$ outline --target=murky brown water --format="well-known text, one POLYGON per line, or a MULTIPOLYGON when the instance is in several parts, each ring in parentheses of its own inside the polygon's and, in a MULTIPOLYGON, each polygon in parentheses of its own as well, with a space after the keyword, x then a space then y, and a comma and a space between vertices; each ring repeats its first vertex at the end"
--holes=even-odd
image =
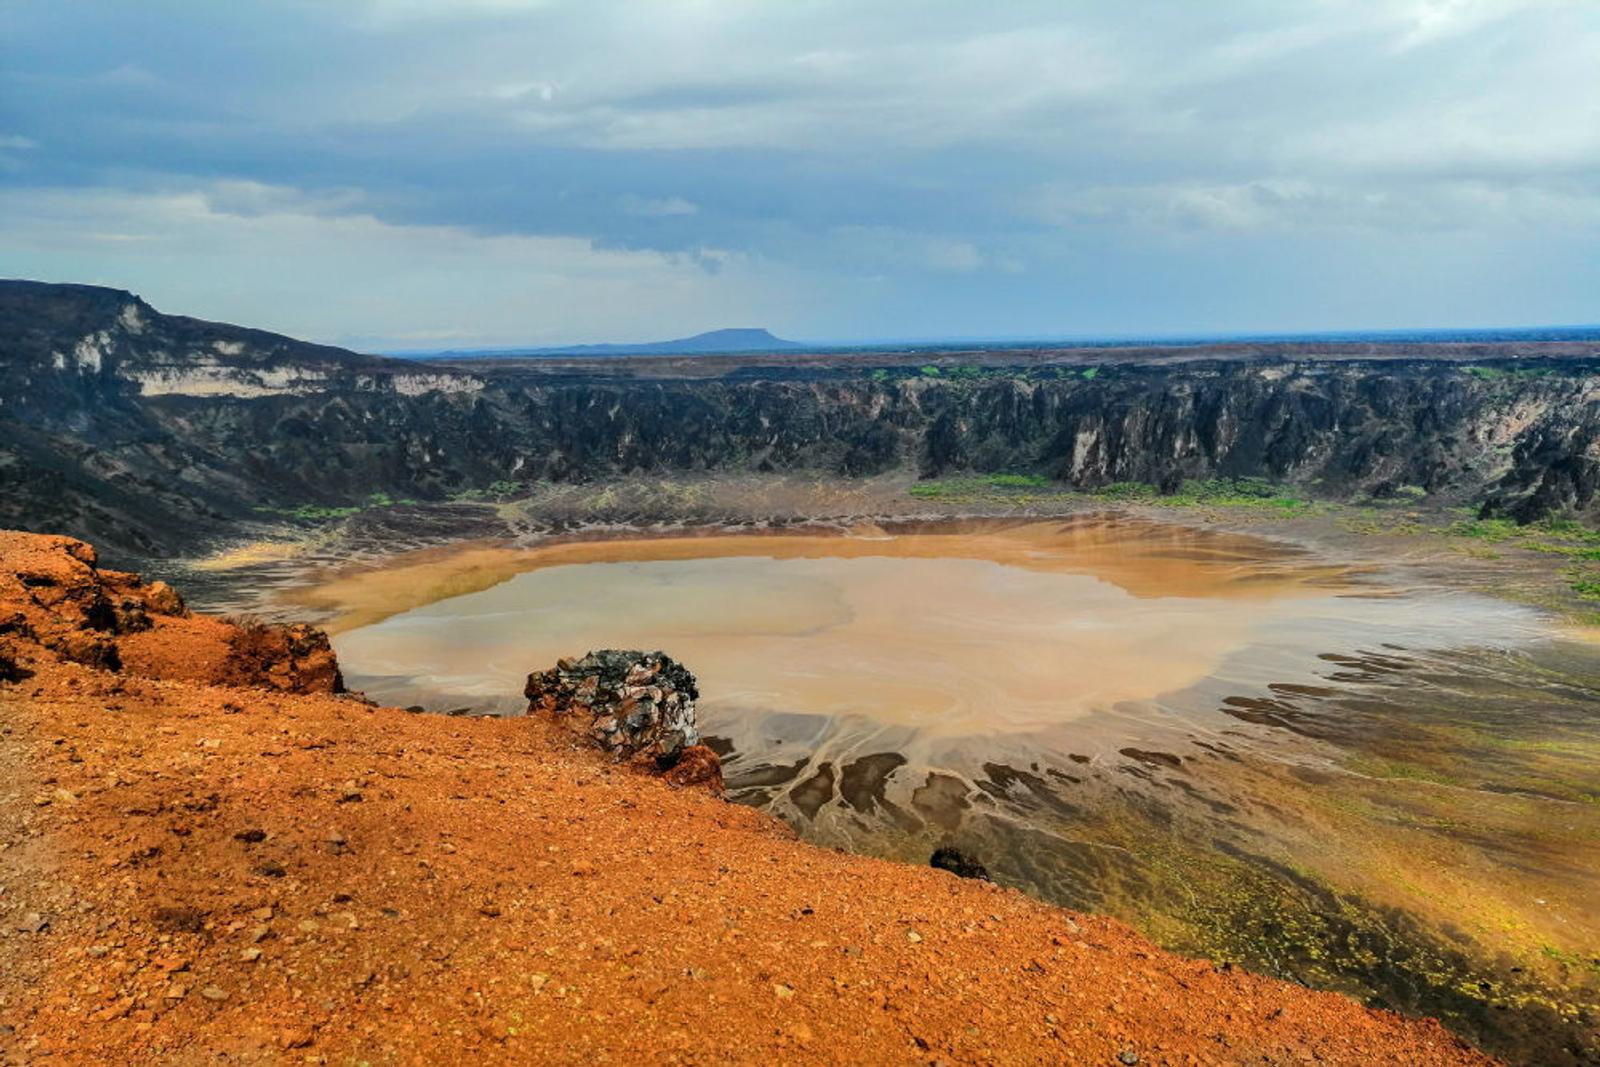
POLYGON ((977 854, 1001 879, 1062 903, 1120 914, 1167 944, 1444 1018, 1463 1032, 1523 1062, 1590 1062, 1600 951, 1600 702, 1593 688, 1600 651, 1562 641, 1537 613, 1477 595, 1389 586, 1380 575, 1325 563, 1282 543, 1153 523, 1095 518, 854 535, 692 537, 437 553, 323 584, 309 598, 348 613, 336 645, 351 681, 382 700, 513 712, 527 671, 594 647, 665 648, 700 677, 702 727, 722 749, 735 797, 773 810, 819 842, 918 861, 943 842, 977 854))

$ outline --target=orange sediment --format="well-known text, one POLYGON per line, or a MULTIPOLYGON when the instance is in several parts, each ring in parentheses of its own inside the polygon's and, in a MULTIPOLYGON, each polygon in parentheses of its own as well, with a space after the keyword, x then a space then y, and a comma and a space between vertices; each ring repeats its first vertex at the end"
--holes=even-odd
POLYGON ((192 617, 153 615, 150 628, 101 634, 129 648, 119 672, 69 661, 29 636, 65 622, 14 575, 39 571, 70 542, 0 534, 0 594, 29 624, 6 635, 0 653, 29 675, 0 686, 0 765, 12 786, 1 800, 0 1046, 13 1062, 98 1063, 801 1062, 1208 1063, 1489 1064, 1435 1024, 1367 1009, 1347 999, 1165 953, 1117 921, 1069 913, 983 882, 807 846, 765 815, 605 763, 538 722, 413 715, 334 694, 293 643, 227 686, 177 672, 201 626, 192 617))

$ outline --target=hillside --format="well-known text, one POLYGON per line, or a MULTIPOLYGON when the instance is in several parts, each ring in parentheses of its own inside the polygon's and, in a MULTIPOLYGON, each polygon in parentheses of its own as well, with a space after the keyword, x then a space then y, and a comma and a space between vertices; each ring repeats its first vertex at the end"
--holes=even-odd
POLYGON ((0 1045, 11 1060, 68 1064, 238 1062, 844 1062, 1489 1064, 1435 1025, 1364 1008, 1347 999, 1165 953, 1117 922, 1054 909, 987 883, 805 846, 771 818, 615 765, 533 719, 455 719, 374 706, 345 694, 321 635, 305 628, 247 629, 189 614, 171 589, 100 568, 93 548, 71 539, 0 532, 0 762, 13 786, 0 799, 0 889, 8 936, 0 940, 0 1045))
POLYGON ((190 553, 259 523, 341 515, 375 498, 435 505, 517 495, 538 484, 654 478, 673 473, 917 479, 972 472, 1024 473, 1073 490, 1136 482, 1169 489, 1193 479, 1256 477, 1332 501, 1407 493, 1519 521, 1591 509, 1600 480, 1600 360, 1592 344, 1273 346, 1098 351, 994 352, 852 356, 670 357, 421 363, 364 356, 260 332, 165 315, 120 290, 0 282, 0 524, 89 536, 123 559, 190 553))

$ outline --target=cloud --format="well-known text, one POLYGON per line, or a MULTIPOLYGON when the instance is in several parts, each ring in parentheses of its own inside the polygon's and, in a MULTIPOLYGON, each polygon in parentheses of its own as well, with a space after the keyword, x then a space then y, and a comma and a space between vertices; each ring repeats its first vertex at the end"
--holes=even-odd
MULTIPOLYGON (((1591 230, 1600 182, 1600 7, 1591 0, 1243 0, 1222 4, 1151 0, 1132 7, 1089 0, 1019 0, 999 6, 932 0, 915 5, 735 0, 373 0, 346 4, 237 0, 196 19, 181 0, 82 0, 12 7, 0 84, 0 185, 87 206, 79 227, 59 219, 55 232, 67 244, 146 233, 136 216, 102 217, 106 196, 152 205, 191 196, 229 224, 188 222, 218 241, 249 219, 302 219, 298 231, 321 250, 337 234, 378 255, 374 225, 427 249, 426 234, 453 233, 466 242, 524 239, 557 262, 583 263, 557 247, 671 266, 639 274, 725 296, 749 278, 778 279, 814 300, 765 303, 811 334, 918 332, 936 321, 1077 328, 1086 314, 1124 315, 1126 330, 1182 325, 1236 306, 1200 295, 1213 283, 1263 287, 1336 239, 1350 260, 1348 314, 1409 317, 1370 281, 1401 241, 1413 269, 1445 276, 1473 255, 1473 285, 1414 297, 1416 318, 1483 313, 1482 278, 1498 277, 1516 314, 1587 318, 1600 266, 1516 258, 1520 239, 1558 247, 1591 230), (1247 255, 1147 298, 1153 251, 1200 239, 1253 242, 1247 255), (878 276, 869 301, 843 280, 878 276)), ((543 304, 528 328, 611 340, 603 305, 543 304)), ((326 333, 328 295, 289 277, 255 305, 271 316, 298 307, 326 333)), ((1274 315, 1287 323, 1326 314, 1328 280, 1298 290, 1271 287, 1274 315)), ((209 266, 226 253, 196 245, 159 264, 162 278, 210 290, 209 266)), ((0 236, 11 273, 54 269, 46 251, 19 252, 8 228, 0 236)), ((155 273, 157 261, 122 259, 119 270, 155 273)), ((412 269, 446 269, 431 252, 412 269)))
POLYGON ((1320 184, 1308 180, 1279 178, 1237 183, 1166 183, 1146 185, 1041 188, 1032 201, 1038 218, 1061 227, 1094 224, 1124 224, 1159 231, 1219 230, 1286 234, 1368 229, 1396 236, 1437 229, 1482 232, 1545 226, 1574 231, 1600 229, 1600 188, 1568 181, 1510 184, 1468 179, 1420 181, 1386 185, 1320 184))
POLYGON ((680 197, 664 197, 656 198, 640 196, 633 194, 625 194, 621 199, 621 207, 627 214, 645 217, 664 217, 696 215, 699 211, 699 206, 680 197))
POLYGON ((291 189, 222 185, 185 192, 135 193, 106 189, 64 191, 19 189, 0 191, 0 231, 7 234, 9 252, 33 257, 47 278, 132 287, 163 309, 241 322, 337 343, 384 345, 437 334, 465 344, 563 343, 587 334, 656 340, 659 327, 692 333, 754 310, 781 308, 770 296, 793 286, 757 276, 742 258, 722 250, 703 250, 719 269, 708 273, 698 256, 601 249, 582 239, 478 234, 457 227, 393 225, 361 213, 328 213, 324 200, 291 189), (303 300, 307 291, 324 294, 319 302, 303 300))

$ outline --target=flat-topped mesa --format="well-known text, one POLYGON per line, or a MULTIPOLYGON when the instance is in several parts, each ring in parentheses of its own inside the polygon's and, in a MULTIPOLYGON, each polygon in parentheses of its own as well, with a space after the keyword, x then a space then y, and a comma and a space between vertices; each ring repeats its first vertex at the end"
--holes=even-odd
POLYGON ((676 785, 706 784, 720 793, 722 784, 719 759, 707 746, 700 744, 695 712, 698 689, 693 673, 662 651, 594 650, 579 658, 561 658, 554 668, 530 674, 525 689, 529 715, 545 716, 616 759, 660 770, 676 785))

